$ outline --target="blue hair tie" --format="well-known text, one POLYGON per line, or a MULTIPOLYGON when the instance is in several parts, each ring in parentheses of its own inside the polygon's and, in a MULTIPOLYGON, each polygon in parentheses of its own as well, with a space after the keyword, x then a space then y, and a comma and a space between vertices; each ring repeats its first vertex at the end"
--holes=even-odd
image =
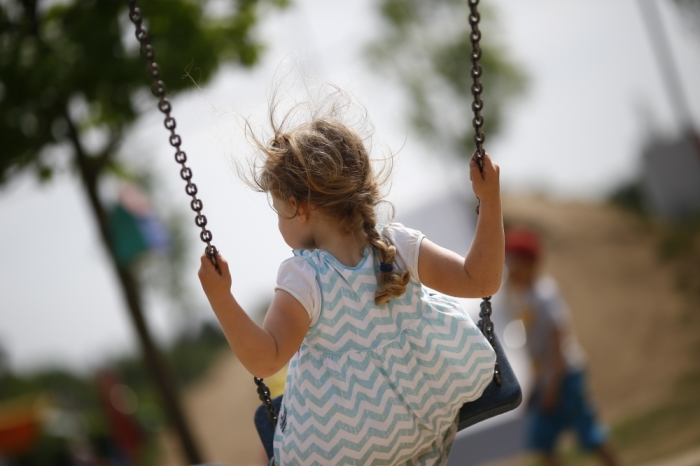
POLYGON ((380 271, 383 273, 391 273, 393 270, 393 265, 382 262, 380 262, 380 271))

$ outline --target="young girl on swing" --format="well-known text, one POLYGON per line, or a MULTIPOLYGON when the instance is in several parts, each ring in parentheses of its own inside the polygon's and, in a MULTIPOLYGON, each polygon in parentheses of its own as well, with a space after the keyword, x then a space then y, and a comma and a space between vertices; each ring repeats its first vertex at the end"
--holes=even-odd
POLYGON ((289 363, 283 401, 275 433, 274 462, 280 465, 398 465, 445 465, 457 428, 458 411, 463 404, 479 397, 494 375, 495 352, 454 297, 480 297, 493 295, 500 286, 504 261, 504 243, 498 168, 485 154, 482 173, 474 159, 470 163, 470 177, 475 195, 480 199, 480 211, 473 243, 466 259, 429 241, 420 232, 396 223, 378 226, 376 208, 381 201, 379 180, 360 135, 333 115, 312 117, 309 121, 291 128, 273 123, 273 135, 268 144, 258 144, 265 160, 253 176, 254 187, 270 195, 281 235, 295 254, 280 265, 274 297, 261 328, 247 315, 230 292, 232 281, 227 261, 218 254, 219 274, 207 255, 202 256, 199 276, 205 293, 236 356, 251 373, 260 378, 270 376, 289 363))

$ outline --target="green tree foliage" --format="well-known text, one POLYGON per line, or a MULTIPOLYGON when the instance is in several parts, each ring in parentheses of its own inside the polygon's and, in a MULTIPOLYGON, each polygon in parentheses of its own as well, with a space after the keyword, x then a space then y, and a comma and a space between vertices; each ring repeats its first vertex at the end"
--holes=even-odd
MULTIPOLYGON (((442 145, 461 157, 470 157, 474 150, 471 107, 471 78, 469 9, 466 0, 437 0, 429 2, 418 0, 379 0, 379 8, 385 27, 382 34, 369 48, 370 60, 381 70, 387 72, 400 84, 409 97, 411 123, 420 133, 431 141, 442 145)), ((483 34, 481 41, 484 91, 482 95, 487 140, 497 133, 503 121, 503 112, 507 103, 525 89, 525 74, 508 58, 505 48, 497 42, 494 25, 495 12, 482 3, 479 7, 482 17, 480 28, 483 34)))
MULTIPOLYGON (((4 143, 0 157, 0 183, 24 168, 33 168, 43 180, 49 177, 55 164, 45 149, 53 145, 69 142, 71 125, 83 136, 89 130, 98 131, 103 144, 89 155, 98 169, 113 166, 115 150, 126 128, 138 115, 135 99, 136 91, 146 88, 148 82, 128 17, 126 3, 121 1, 76 0, 68 3, 33 0, 0 0, 0 139, 4 143), (82 104, 86 111, 79 115, 69 109, 82 104)), ((206 14, 207 1, 167 0, 146 0, 141 6, 150 31, 163 77, 171 93, 186 88, 188 80, 181 78, 188 68, 201 84, 210 78, 222 60, 232 60, 244 66, 251 66, 258 60, 261 48, 252 33, 263 4, 283 4, 282 0, 231 0, 230 12, 222 17, 211 17, 206 14)))

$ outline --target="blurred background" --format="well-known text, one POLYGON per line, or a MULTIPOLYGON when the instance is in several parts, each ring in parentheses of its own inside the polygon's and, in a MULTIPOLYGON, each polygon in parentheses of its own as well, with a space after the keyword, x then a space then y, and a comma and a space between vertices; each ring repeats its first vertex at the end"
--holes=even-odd
MULTIPOLYGON (((0 461, 0 465, 177 465, 209 462, 234 466, 266 464, 251 420, 258 401, 251 378, 229 351, 195 276, 203 247, 155 102, 125 3, 90 0, 0 0, 0 461)), ((505 221, 534 227, 543 236, 546 252, 545 269, 555 277, 570 306, 574 329, 587 354, 592 392, 623 464, 700 465, 700 140, 700 4, 695 0, 639 0, 574 2, 491 0, 481 2, 486 148, 501 168, 505 221)), ((248 189, 236 173, 255 154, 245 137, 245 122, 264 137, 268 103, 275 92, 287 106, 336 85, 355 98, 354 116, 369 115, 362 128, 377 159, 393 153, 393 175, 387 198, 395 205, 397 219, 464 255, 476 222, 466 163, 471 152, 469 49, 466 1, 368 0, 144 0, 140 2, 183 141, 215 243, 232 264, 233 292, 244 308, 260 319, 272 294, 279 262, 290 256, 265 197, 248 189)), ((459 433, 450 464, 538 465, 524 450, 521 409, 459 433)), ((530 373, 522 342, 504 339, 527 396, 530 373)), ((590 464, 568 439, 561 447, 567 464, 590 464)), ((496 296, 494 304, 498 332, 507 326, 496 296)), ((471 313, 479 306, 477 300, 464 302, 471 313)))

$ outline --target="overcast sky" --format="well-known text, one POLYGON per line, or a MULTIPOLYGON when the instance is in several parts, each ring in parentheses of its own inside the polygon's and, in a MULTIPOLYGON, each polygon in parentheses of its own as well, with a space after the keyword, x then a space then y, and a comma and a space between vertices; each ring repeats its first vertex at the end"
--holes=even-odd
MULTIPOLYGON (((509 110, 502 135, 486 147, 501 166, 504 191, 539 191, 559 198, 599 200, 615 185, 633 177, 639 169, 639 150, 651 125, 667 135, 678 130, 635 0, 571 2, 548 0, 492 0, 500 17, 499 40, 529 75, 528 93, 509 110)), ((252 310, 271 296, 278 264, 291 254, 276 230, 276 218, 263 197, 244 187, 233 171, 231 161, 251 153, 243 142, 239 114, 262 119, 275 70, 295 69, 336 84, 353 94, 365 106, 376 129, 376 142, 399 152, 390 197, 401 214, 466 186, 465 172, 433 154, 437 150, 420 142, 407 126, 402 98, 394 83, 370 71, 362 49, 380 28, 371 0, 295 0, 293 8, 266 19, 259 32, 270 46, 261 65, 251 72, 225 66, 210 84, 174 99, 174 112, 217 245, 234 265, 234 293, 243 305, 252 310)), ((3 298, 0 310, 0 340, 14 368, 27 370, 54 362, 84 369, 134 346, 133 332, 93 226, 80 185, 69 173, 40 188, 30 177, 20 178, 0 190, 0 280, 3 298)), ((156 175, 162 204, 188 206, 159 115, 150 110, 128 137, 122 152, 135 162, 147 163, 156 175)), ((696 122, 700 120, 700 86, 691 84, 700 82, 700 35, 693 36, 668 1, 658 1, 696 122)), ((148 317, 160 339, 168 339, 180 321, 163 298, 147 296, 148 317)), ((191 252, 185 272, 191 298, 203 316, 210 315, 195 277, 200 246, 191 225, 191 252)))

